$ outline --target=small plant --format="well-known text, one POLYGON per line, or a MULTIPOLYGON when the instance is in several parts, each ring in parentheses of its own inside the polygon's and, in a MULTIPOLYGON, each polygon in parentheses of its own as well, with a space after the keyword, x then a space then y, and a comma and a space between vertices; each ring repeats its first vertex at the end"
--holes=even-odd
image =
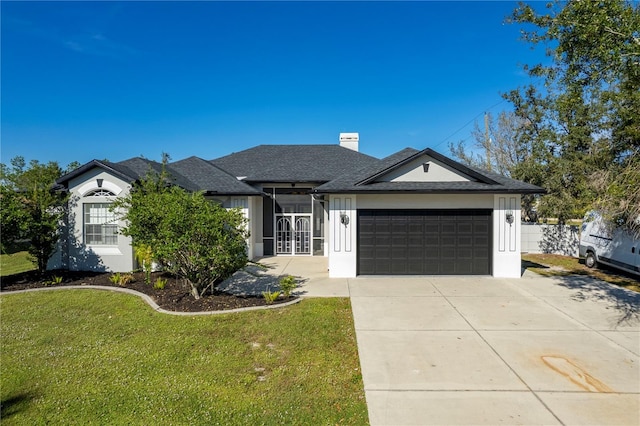
POLYGON ((109 281, 114 284, 122 286, 124 286, 134 281, 134 276, 132 275, 133 274, 116 272, 109 277, 109 281))
POLYGON ((54 285, 58 285, 62 283, 63 282, 63 278, 59 276, 53 276, 51 279, 51 280, 43 282, 43 283, 45 286, 54 285))
POLYGON ((114 284, 118 285, 120 283, 121 279, 121 274, 118 272, 113 274, 109 277, 109 281, 113 284, 114 284))
POLYGON ((155 290, 156 289, 160 290, 164 289, 168 281, 167 279, 157 278, 153 286, 155 290))
POLYGON ((290 297, 291 293, 297 286, 294 276, 288 275, 280 279, 279 284, 279 285, 284 297, 286 298, 290 297))
POLYGON ((278 298, 281 293, 280 291, 276 291, 272 292, 268 289, 267 291, 262 292, 262 294, 265 300, 266 304, 271 305, 278 298))
POLYGON ((151 285, 151 276, 153 257, 153 253, 150 245, 140 244, 135 247, 135 252, 136 258, 140 264, 145 275, 145 283, 151 285))

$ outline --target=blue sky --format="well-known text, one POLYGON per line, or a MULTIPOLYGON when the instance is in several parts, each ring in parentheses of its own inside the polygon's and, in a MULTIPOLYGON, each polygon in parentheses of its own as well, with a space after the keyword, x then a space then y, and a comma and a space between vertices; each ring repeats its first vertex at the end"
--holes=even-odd
POLYGON ((57 161, 63 166, 74 160, 83 163, 95 158, 116 161, 141 155, 158 161, 163 151, 176 160, 195 155, 208 160, 260 144, 337 144, 339 132, 360 132, 360 151, 380 158, 408 146, 420 149, 430 147, 448 155, 447 141, 471 140, 472 120, 488 110, 495 114, 511 107, 499 94, 529 83, 519 65, 541 61, 541 55, 519 39, 519 27, 502 23, 516 6, 515 2, 135 2, 2 2, 1 6, 1 157, 4 164, 17 155, 42 161, 57 161))

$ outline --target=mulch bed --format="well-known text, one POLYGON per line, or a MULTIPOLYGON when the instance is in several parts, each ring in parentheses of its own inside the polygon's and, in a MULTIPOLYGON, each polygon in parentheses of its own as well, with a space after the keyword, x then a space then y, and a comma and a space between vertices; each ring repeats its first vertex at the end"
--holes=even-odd
MULTIPOLYGON (((185 312, 219 311, 246 307, 265 306, 266 302, 263 297, 249 296, 238 296, 217 291, 212 294, 208 294, 197 300, 191 295, 189 285, 171 274, 157 272, 151 274, 151 283, 159 277, 167 280, 167 284, 162 290, 153 288, 153 284, 146 284, 142 272, 133 273, 135 281, 120 287, 108 280, 112 273, 104 273, 58 270, 60 271, 49 271, 43 278, 33 271, 5 277, 0 280, 0 290, 3 292, 47 287, 48 288, 75 285, 94 285, 127 288, 149 295, 160 307, 168 311, 185 312), (64 281, 60 284, 50 284, 54 276, 61 277, 64 281)), ((278 304, 293 300, 295 297, 284 298, 280 297, 273 304, 278 304)))

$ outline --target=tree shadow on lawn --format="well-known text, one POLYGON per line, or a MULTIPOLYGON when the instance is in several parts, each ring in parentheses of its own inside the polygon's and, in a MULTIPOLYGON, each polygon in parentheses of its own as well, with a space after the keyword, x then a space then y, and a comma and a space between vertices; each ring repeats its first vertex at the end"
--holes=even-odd
POLYGON ((31 400, 35 399, 36 396, 33 393, 27 392, 25 393, 20 393, 0 401, 0 419, 6 420, 8 418, 26 409, 31 400))

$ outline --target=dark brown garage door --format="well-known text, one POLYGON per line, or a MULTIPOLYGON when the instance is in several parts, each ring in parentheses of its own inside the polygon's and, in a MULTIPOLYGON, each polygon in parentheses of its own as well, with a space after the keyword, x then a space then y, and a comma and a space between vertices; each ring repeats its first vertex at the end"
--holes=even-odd
POLYGON ((491 210, 462 209, 456 210, 358 210, 358 274, 365 275, 405 274, 410 275, 482 275, 491 274, 491 210))

